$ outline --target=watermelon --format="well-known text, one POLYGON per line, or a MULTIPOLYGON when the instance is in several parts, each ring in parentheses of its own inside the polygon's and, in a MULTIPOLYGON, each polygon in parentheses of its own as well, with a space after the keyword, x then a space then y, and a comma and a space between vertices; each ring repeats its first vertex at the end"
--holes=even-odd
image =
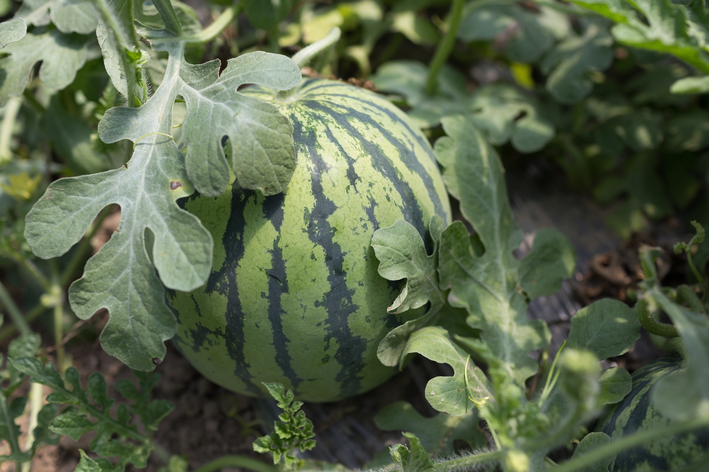
POLYGON ((450 223, 449 199, 428 140, 403 112, 373 92, 344 83, 321 79, 306 79, 294 93, 284 98, 262 88, 245 92, 276 103, 293 124, 297 163, 293 178, 282 194, 266 197, 260 193, 240 188, 235 184, 220 197, 191 196, 183 207, 199 217, 214 238, 214 265, 206 285, 190 293, 171 293, 167 298, 179 321, 175 345, 203 376, 226 388, 250 396, 267 395, 261 382, 280 382, 304 401, 317 402, 335 401, 373 389, 396 372, 376 359, 377 346, 386 333, 405 320, 386 311, 399 293, 400 284, 388 282, 377 274, 378 263, 370 244, 374 231, 404 218, 428 241, 427 226, 433 214, 450 223))
MULTIPOLYGON (((672 358, 662 358, 640 369, 633 374, 633 386, 630 394, 619 403, 605 413, 596 427, 596 431, 601 431, 609 435, 612 441, 631 434, 651 429, 661 428, 671 422, 656 411, 651 402, 650 390, 657 380, 665 375, 683 368, 680 360, 672 358)), ((709 444, 709 427, 680 435, 664 437, 619 453, 609 467, 609 472, 621 472, 678 471, 692 465, 706 463, 709 444)))

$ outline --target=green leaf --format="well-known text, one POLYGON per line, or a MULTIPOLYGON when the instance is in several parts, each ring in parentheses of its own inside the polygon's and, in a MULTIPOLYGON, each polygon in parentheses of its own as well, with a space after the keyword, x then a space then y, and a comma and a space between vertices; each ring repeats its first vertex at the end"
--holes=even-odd
POLYGON ((541 8, 535 13, 516 2, 512 3, 496 5, 487 3, 479 6, 474 2, 469 2, 464 13, 458 32, 458 38, 465 42, 478 41, 490 41, 502 36, 507 56, 514 62, 531 63, 536 62, 553 44, 557 35, 564 34, 566 19, 561 15, 546 7, 541 8), (544 16, 550 16, 554 21, 550 21, 544 16), (553 29, 561 27, 560 32, 553 29))
POLYGON ((440 35, 437 29, 429 19, 422 16, 415 11, 411 10, 394 12, 392 16, 392 24, 391 29, 396 32, 402 33, 405 37, 415 44, 420 45, 435 45, 441 40, 440 35))
POLYGON ((84 451, 80 449, 80 460, 74 472, 107 472, 111 470, 110 468, 106 467, 101 467, 101 463, 93 459, 86 455, 84 451))
POLYGON ((10 448, 10 455, 0 456, 0 462, 9 461, 25 462, 31 458, 31 451, 23 452, 20 448, 19 444, 20 430, 19 425, 15 424, 15 419, 19 417, 24 411, 27 399, 26 397, 17 397, 10 403, 4 391, 0 389, 0 439, 7 441, 10 448))
POLYGON ((554 135, 554 127, 550 122, 541 116, 538 103, 532 96, 516 88, 502 84, 497 84, 484 87, 473 94, 466 106, 467 112, 471 113, 472 121, 490 143, 494 145, 501 145, 510 140, 514 148, 523 153, 535 152, 543 148, 554 135))
POLYGON ((687 110, 680 114, 676 114, 668 120, 665 125, 665 132, 667 137, 663 148, 669 152, 677 153, 683 151, 697 152, 709 146, 709 117, 704 110, 695 109, 691 110, 687 110))
POLYGON ((454 375, 449 377, 438 376, 432 379, 426 385, 425 394, 428 401, 435 409, 453 416, 460 416, 466 414, 475 408, 475 402, 483 404, 492 398, 486 377, 462 348, 452 342, 447 331, 437 326, 427 326, 412 333, 403 353, 403 357, 413 353, 417 353, 435 362, 448 364, 454 369, 454 375))
POLYGON ((677 330, 684 344, 687 354, 684 360, 686 368, 667 375, 658 380, 651 394, 653 404, 660 414, 676 421, 687 421, 696 417, 709 415, 709 317, 705 314, 691 311, 671 301, 660 289, 655 282, 647 293, 657 305, 661 309, 669 316, 677 330))
POLYGON ((41 338, 39 334, 35 333, 27 333, 19 336, 11 341, 8 350, 8 357, 16 359, 27 357, 34 357, 38 351, 41 343, 41 338))
MULTIPOLYGON (((611 438, 603 432, 591 432, 584 437, 579 443, 574 451, 572 458, 576 458, 586 454, 591 453, 595 449, 610 444, 611 438)), ((580 472, 608 472, 610 464, 613 459, 613 455, 599 460, 590 465, 580 469, 575 469, 580 472)))
POLYGON ((95 429, 95 424, 85 416, 77 414, 76 412, 70 411, 61 414, 54 419, 49 426, 51 431, 57 434, 70 437, 74 440, 77 441, 86 433, 95 429))
POLYGON ((378 429, 385 430, 401 430, 411 432, 418 437, 423 448, 434 457, 445 457, 455 452, 454 445, 454 440, 461 440, 466 442, 470 448, 476 448, 486 444, 486 439, 483 433, 477 428, 478 418, 474 412, 460 416, 453 416, 441 414, 428 418, 417 412, 410 403, 399 401, 385 407, 378 412, 373 419, 378 429))
POLYGON ((98 18, 96 10, 91 0, 24 0, 23 4, 14 17, 23 19, 29 24, 37 26, 45 26, 51 21, 59 31, 66 34, 70 33, 91 34, 96 29, 98 18))
POLYGON ((609 404, 614 404, 619 402, 629 394, 632 389, 632 377, 628 371, 619 367, 611 367, 603 372, 599 380, 601 390, 599 396, 599 402, 604 405, 609 404))
POLYGON ((243 2, 244 10, 250 21, 257 28, 270 31, 278 27, 279 22, 283 20, 289 14, 295 3, 293 0, 247 0, 243 2))
MULTIPOLYGON (((146 52, 140 50, 138 44, 138 38, 135 31, 133 14, 135 5, 128 1, 114 0, 99 0, 101 4, 101 10, 111 18, 102 17, 96 29, 96 34, 101 50, 105 69, 109 76, 114 87, 127 99, 143 103, 147 98, 147 79, 144 67, 149 57, 146 52)), ((131 103, 130 106, 135 106, 139 103, 131 103)), ((139 12, 143 10, 138 8, 139 12)))
POLYGON ((618 300, 602 299, 578 311, 571 320, 571 330, 567 342, 570 347, 586 349, 591 350, 600 359, 618 356, 630 350, 640 335, 640 325, 634 310, 618 300))
POLYGON ((613 59, 612 39, 606 28, 597 23, 590 23, 581 36, 572 35, 556 45, 544 58, 541 64, 541 70, 547 77, 546 88, 555 99, 561 103, 566 104, 576 103, 586 97, 593 89, 592 73, 605 71, 611 64, 613 59))
POLYGON ((107 205, 117 204, 122 208, 120 229, 87 264, 83 277, 70 286, 69 295, 72 310, 84 320, 103 307, 112 314, 101 335, 102 347, 130 367, 140 370, 152 370, 165 353, 164 341, 174 335, 176 328, 174 316, 164 302, 164 287, 185 291, 192 290, 206 282, 212 262, 212 239, 197 218, 177 207, 176 200, 192 193, 191 181, 205 194, 222 193, 228 182, 229 172, 220 143, 225 133, 231 137, 233 163, 239 184, 244 187, 267 189, 269 194, 279 192, 290 177, 295 163, 290 124, 273 105, 240 94, 235 90, 244 83, 258 83, 278 89, 287 89, 299 83, 300 74, 294 63, 286 58, 265 53, 248 54, 231 60, 220 77, 218 61, 196 66, 185 63, 182 43, 170 46, 168 65, 162 85, 146 104, 139 108, 116 107, 108 110, 99 125, 99 136, 108 143, 130 138, 136 148, 127 167, 98 174, 63 179, 53 182, 28 215, 25 235, 29 245, 38 256, 48 258, 61 255, 80 239, 97 214, 107 205), (172 106, 178 94, 187 101, 188 117, 181 130, 189 151, 184 159, 172 137, 172 106), (152 248, 148 243, 146 229, 152 234, 152 248))
POLYGON ((39 61, 43 62, 39 71, 39 77, 47 88, 54 90, 62 89, 73 82, 77 72, 87 60, 91 37, 72 35, 64 35, 57 30, 53 30, 39 34, 30 33, 18 41, 7 45, 1 52, 9 55, 0 59, 0 106, 4 104, 9 97, 21 95, 28 83, 31 71, 39 61))
POLYGON ((709 73, 709 60, 702 44, 706 42, 706 22, 699 12, 703 7, 694 6, 690 10, 669 0, 633 0, 632 5, 644 18, 640 17, 635 10, 619 0, 570 0, 575 4, 595 11, 617 23, 611 31, 617 42, 625 45, 673 55, 705 73, 709 73))
POLYGON ((110 166, 107 157, 93 148, 91 141, 92 129, 83 118, 69 113, 62 104, 58 94, 51 98, 50 103, 40 121, 46 140, 51 143, 58 156, 78 174, 84 174, 104 171, 110 166))
POLYGON ((531 251, 522 261, 519 269, 520 285, 530 299, 551 295, 559 290, 563 280, 571 277, 574 273, 576 265, 576 250, 569 240, 560 233, 552 229, 542 229, 535 234, 531 251))
MULTIPOLYGON (((436 251, 438 244, 434 239, 434 254, 428 255, 422 239, 415 227, 403 220, 397 220, 392 226, 377 230, 372 239, 372 246, 379 261, 378 271, 381 276, 388 280, 395 281, 405 279, 407 280, 400 294, 387 311, 393 313, 399 313, 412 309, 418 308, 430 301, 436 305, 444 304, 445 300, 438 286, 437 259, 436 251)), ((444 222, 438 217, 437 221, 430 224, 441 228, 444 222)))
POLYGON ((26 36, 27 28, 25 21, 19 18, 0 23, 0 49, 3 48, 9 44, 20 40, 26 36))
POLYGON ((473 226, 485 253, 477 257, 465 226, 459 222, 454 223, 443 232, 440 252, 439 273, 441 289, 450 289, 448 300, 451 305, 465 308, 469 311, 468 324, 482 330, 481 337, 517 383, 522 386, 526 379, 537 371, 537 363, 528 355, 531 350, 543 348, 548 342, 549 333, 543 321, 529 321, 526 315, 526 300, 518 290, 519 278, 518 269, 520 264, 511 253, 520 242, 520 230, 514 222, 506 191, 502 166, 494 150, 483 138, 470 118, 455 116, 442 119, 443 127, 448 136, 439 139, 435 145, 436 154, 443 167, 443 176, 449 191, 459 201, 462 214, 473 226))
POLYGON ((400 472, 422 472, 429 471, 434 469, 434 464, 429 453, 423 448, 418 438, 413 434, 406 432, 402 433, 411 446, 410 450, 406 446, 399 444, 390 447, 390 453, 394 461, 401 465, 400 472))
POLYGON ((671 93, 678 94, 701 94, 709 92, 709 77, 687 77, 674 82, 670 89, 671 93))

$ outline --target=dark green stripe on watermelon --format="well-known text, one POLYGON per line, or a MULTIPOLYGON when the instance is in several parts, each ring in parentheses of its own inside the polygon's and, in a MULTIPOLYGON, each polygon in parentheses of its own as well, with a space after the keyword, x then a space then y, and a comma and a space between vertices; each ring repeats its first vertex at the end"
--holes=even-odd
MULTIPOLYGON (((386 312, 401 287, 380 277, 370 240, 375 230, 392 224, 398 219, 406 219, 428 240, 426 226, 433 213, 451 221, 447 197, 431 148, 421 133, 395 107, 370 92, 339 83, 318 81, 305 83, 294 101, 280 105, 293 124, 297 163, 294 177, 282 195, 267 198, 234 186, 230 192, 215 199, 196 196, 185 202, 185 208, 200 217, 215 239, 214 268, 206 286, 193 292, 188 304, 184 294, 177 293, 168 300, 180 318, 176 342, 184 354, 205 376, 232 390, 253 395, 263 392, 261 382, 281 382, 306 401, 332 401, 371 389, 396 372, 381 365, 375 355, 379 340, 402 319, 386 312)), ((273 95, 253 90, 253 95, 272 100, 273 95)))
MULTIPOLYGON (((659 415, 653 406, 651 400, 651 389, 658 379, 681 368, 681 363, 678 359, 663 358, 640 369, 633 374, 633 388, 631 393, 605 415, 595 429, 609 435, 613 440, 652 428, 661 428, 669 424, 669 420, 659 415)), ((676 471, 706 459, 706 452, 709 445, 709 428, 675 436, 663 438, 619 453, 609 467, 610 472, 659 471, 676 471)))

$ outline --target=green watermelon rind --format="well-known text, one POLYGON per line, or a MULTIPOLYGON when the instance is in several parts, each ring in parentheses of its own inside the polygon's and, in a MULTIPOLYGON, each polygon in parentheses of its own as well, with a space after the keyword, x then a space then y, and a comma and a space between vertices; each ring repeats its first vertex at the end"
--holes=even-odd
MULTIPOLYGON (((595 429, 609 435, 612 442, 632 434, 650 429, 661 428, 671 422, 655 410, 651 402, 651 388, 659 378, 672 372, 682 369, 681 360, 676 358, 663 358, 649 364, 633 373, 633 387, 631 393, 606 413, 599 421, 595 429)), ((701 462, 706 462, 709 457, 707 453, 709 446, 709 427, 695 431, 674 436, 664 437, 622 452, 617 455, 609 467, 609 472, 635 472, 678 471, 701 462)))
POLYGON ((294 390, 299 399, 312 402, 335 401, 373 389, 397 371, 381 364, 375 355, 380 340, 405 318, 386 311, 399 293, 399 285, 380 278, 371 242, 373 232, 402 218, 413 225, 428 244, 427 224, 435 213, 448 223, 452 220, 448 196, 431 147, 425 136, 398 108, 372 92, 340 82, 306 79, 297 92, 283 102, 271 92, 257 89, 246 93, 276 102, 293 125, 297 162, 294 176, 283 194, 267 197, 237 187, 214 199, 195 195, 183 203, 185 208, 198 216, 215 239, 214 266, 206 286, 189 293, 171 292, 167 298, 179 322, 174 344, 203 375, 228 389, 251 396, 265 396, 261 382, 279 382, 294 390))

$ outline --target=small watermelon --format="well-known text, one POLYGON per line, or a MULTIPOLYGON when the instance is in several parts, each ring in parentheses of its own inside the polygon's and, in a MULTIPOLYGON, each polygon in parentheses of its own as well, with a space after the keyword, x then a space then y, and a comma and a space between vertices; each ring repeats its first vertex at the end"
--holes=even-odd
POLYGON ((266 395, 261 382, 280 382, 307 402, 334 401, 373 389, 397 371, 384 366, 376 358, 377 345, 386 333, 404 320, 386 312, 399 292, 399 286, 380 277, 371 243, 373 232, 402 218, 412 224, 427 242, 427 224, 435 214, 449 224, 451 213, 447 193, 428 140, 403 112, 375 93, 340 82, 307 78, 295 92, 285 100, 266 90, 251 90, 251 94, 278 104, 293 126, 297 162, 293 178, 282 194, 268 197, 234 186, 218 198, 192 196, 184 204, 184 208, 198 216, 211 233, 215 242, 213 270, 205 286, 190 293, 173 293, 167 298, 178 319, 177 347, 203 375, 226 388, 252 396, 266 395))
MULTIPOLYGON (((601 431, 609 435, 612 441, 631 434, 651 429, 661 428, 671 422, 656 411, 651 402, 651 388, 659 378, 682 368, 680 359, 662 358, 640 369, 633 374, 633 385, 631 393, 606 413, 596 427, 596 431, 601 431)), ((709 443, 709 428, 673 436, 665 437, 619 453, 609 467, 609 472, 633 472, 678 471, 706 460, 709 443)), ((709 463, 706 469, 700 470, 709 470, 709 463)))

